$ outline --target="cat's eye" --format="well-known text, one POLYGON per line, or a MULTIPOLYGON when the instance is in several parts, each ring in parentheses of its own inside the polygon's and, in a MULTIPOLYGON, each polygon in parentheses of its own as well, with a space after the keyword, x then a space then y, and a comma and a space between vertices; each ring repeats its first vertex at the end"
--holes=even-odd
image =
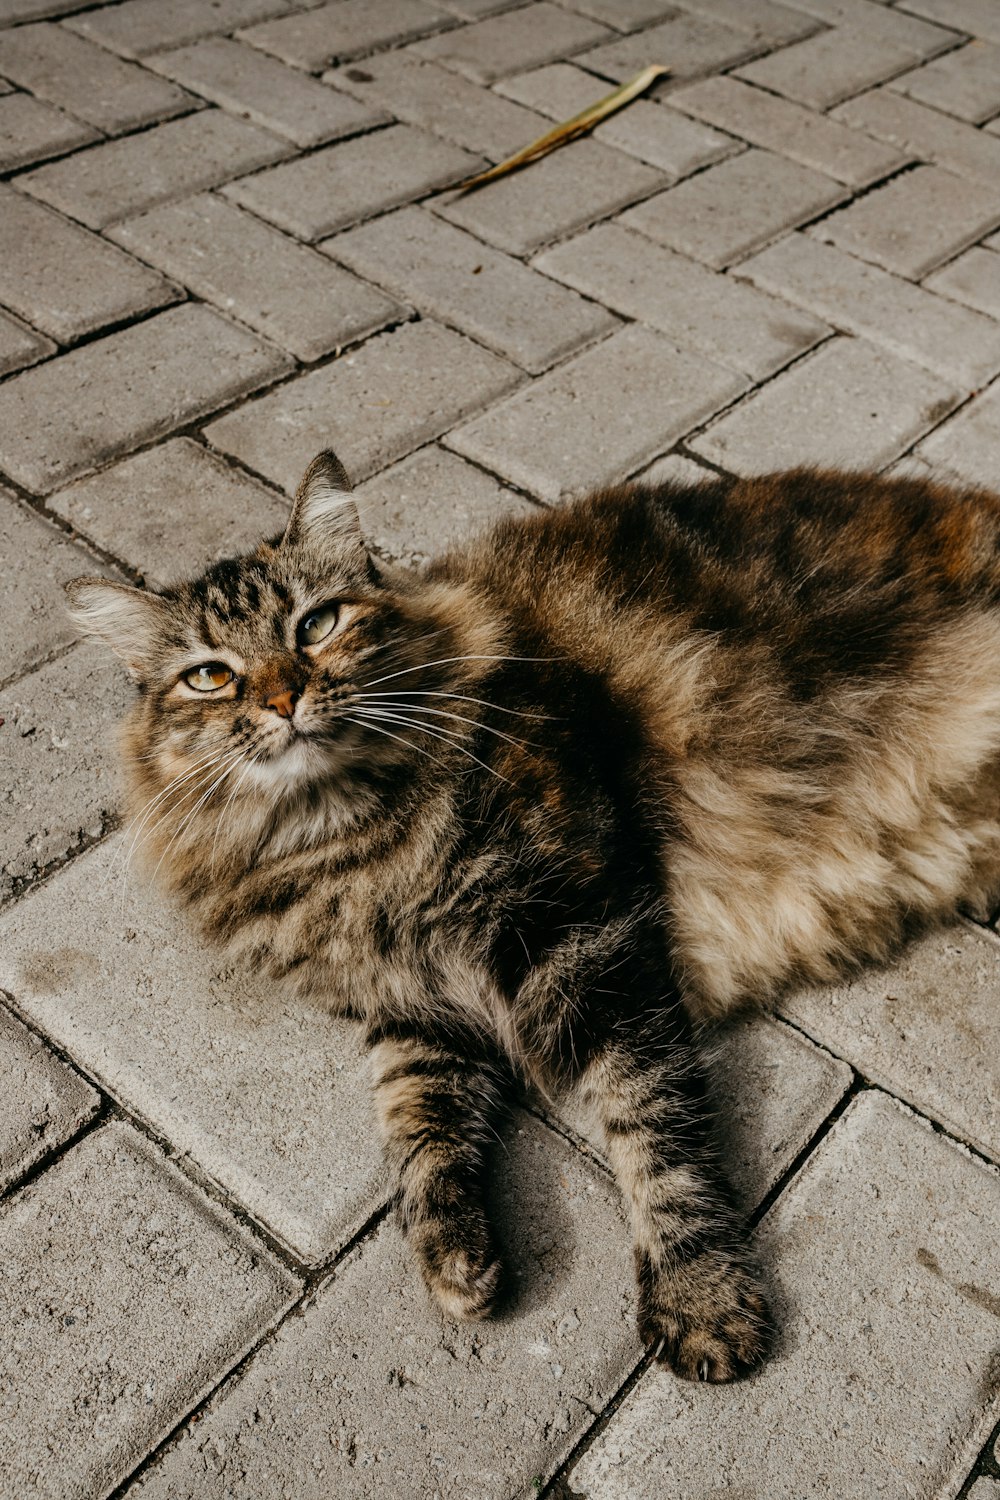
POLYGON ((227 685, 234 680, 234 672, 223 663, 215 661, 202 664, 189 670, 183 676, 183 681, 191 688, 201 692, 211 692, 227 685))
POLYGON ((299 623, 297 629, 297 642, 300 647, 310 646, 319 644, 331 634, 337 622, 339 610, 336 604, 328 603, 310 612, 299 623))

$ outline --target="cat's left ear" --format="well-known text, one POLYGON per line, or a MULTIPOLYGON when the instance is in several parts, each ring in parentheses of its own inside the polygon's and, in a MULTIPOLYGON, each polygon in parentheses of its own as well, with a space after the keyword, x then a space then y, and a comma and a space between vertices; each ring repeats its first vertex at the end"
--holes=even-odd
POLYGON ((320 555, 335 554, 341 559, 353 552, 365 553, 357 507, 351 496, 352 487, 342 464, 330 449, 318 455, 309 466, 296 494, 291 517, 284 535, 284 542, 306 547, 320 555))
POLYGON ((125 662, 132 678, 141 679, 162 648, 169 625, 169 608, 161 596, 101 577, 81 577, 65 583, 71 619, 83 633, 102 638, 125 662))

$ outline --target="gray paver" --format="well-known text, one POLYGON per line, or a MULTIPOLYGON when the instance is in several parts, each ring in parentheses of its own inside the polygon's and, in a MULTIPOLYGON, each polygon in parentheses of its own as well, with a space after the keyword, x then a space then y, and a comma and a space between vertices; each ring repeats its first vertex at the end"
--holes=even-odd
POLYGON ((920 102, 973 123, 979 123, 990 118, 1000 110, 1000 48, 983 41, 975 41, 895 79, 889 87, 920 102))
POLYGON ((534 262, 539 268, 620 312, 665 333, 678 342, 740 372, 758 379, 772 373, 830 333, 828 325, 657 245, 617 224, 604 224, 543 254, 534 262))
POLYGON ((595 141, 582 139, 544 158, 527 169, 470 193, 440 200, 432 205, 435 212, 501 249, 524 256, 651 193, 664 184, 665 178, 648 166, 595 141))
POLYGON ((169 199, 200 190, 268 164, 288 154, 290 147, 270 134, 216 110, 205 110, 130 137, 109 142, 19 177, 18 186, 94 228, 102 228, 119 219, 169 199))
POLYGON ((0 309, 0 376, 10 373, 33 363, 54 352, 56 346, 49 340, 0 309))
POLYGON ((74 150, 97 139, 99 134, 88 126, 72 118, 54 107, 25 94, 14 92, 0 97, 0 170, 7 171, 29 165, 40 160, 74 150))
POLYGON ((498 1158, 497 1220, 509 1250, 514 1306, 501 1321, 470 1326, 450 1324, 431 1308, 395 1225, 390 1222, 352 1252, 301 1318, 292 1320, 129 1494, 132 1500, 176 1500, 196 1494, 210 1500, 258 1500, 261 1495, 279 1495, 294 1473, 296 1500, 329 1500, 330 1496, 500 1500, 533 1493, 578 1438, 636 1360, 638 1346, 633 1327, 630 1239, 610 1179, 537 1122, 519 1114, 498 1158))
POLYGON ((975 484, 995 489, 997 480, 997 453, 1000 442, 1000 385, 996 383, 973 400, 949 421, 944 423, 917 447, 917 455, 928 462, 943 479, 975 484))
POLYGON ((663 0, 560 0, 568 8, 619 31, 627 32, 644 27, 675 13, 676 6, 663 0))
POLYGON ((445 68, 402 50, 364 59, 364 63, 347 65, 324 75, 324 80, 363 100, 375 100, 403 121, 427 129, 469 150, 497 160, 512 154, 546 131, 545 119, 445 68))
MULTIPOLYGON (((739 273, 758 285, 827 319, 845 331, 861 335, 969 389, 980 386, 1000 370, 1000 324, 983 317, 804 234, 793 234, 740 265, 739 273)), ((997 261, 997 279, 1000 283, 1000 257, 997 261)))
POLYGON ((943 261, 955 255, 1000 223, 1000 191, 966 181, 936 166, 921 165, 836 212, 814 228, 815 237, 907 277, 918 279, 943 261))
POLYGON ((0 21, 0 25, 8 26, 18 22, 28 21, 50 16, 56 16, 75 7, 79 0, 4 0, 0 21))
POLYGON ((114 248, 101 239, 32 200, 0 186, 0 300, 54 338, 65 343, 101 327, 176 300, 178 291, 152 270, 114 248))
POLYGON ((739 474, 761 473, 805 463, 846 467, 873 467, 888 463, 945 414, 960 398, 954 386, 858 339, 836 339, 757 392, 690 443, 692 450, 739 474))
POLYGON ((106 5, 69 18, 64 24, 110 49, 126 56, 141 57, 157 50, 184 45, 204 36, 233 30, 285 12, 290 8, 291 0, 213 0, 209 5, 203 0, 171 0, 167 5, 161 0, 125 0, 122 4, 106 5))
MULTIPOLYGON (((593 138, 645 161, 677 179, 732 153, 736 147, 732 139, 704 126, 697 125, 641 97, 596 128, 593 138)), ((555 120, 562 121, 592 105, 603 96, 604 88, 592 75, 570 64, 558 63, 498 83, 497 91, 528 105, 555 120)))
POLYGON ((818 110, 824 110, 896 74, 913 59, 910 49, 861 31, 834 28, 820 33, 741 68, 738 77, 818 110))
POLYGON ((681 14, 658 25, 587 52, 580 60, 584 66, 619 82, 625 82, 646 66, 656 62, 670 67, 671 76, 654 87, 658 94, 674 86, 675 82, 697 77, 739 63, 756 54, 761 47, 748 32, 695 15, 681 14))
POLYGON ((371 1110, 368 1060, 361 1052, 361 1028, 284 994, 276 1005, 273 983, 256 979, 207 949, 178 912, 149 891, 147 876, 124 864, 135 833, 127 833, 82 857, 0 916, 0 984, 32 1020, 62 1045, 114 1096, 134 1110, 306 1261, 322 1261, 344 1244, 382 1202, 388 1187, 371 1110))
POLYGON ((225 194, 263 217, 308 240, 316 240, 371 215, 399 205, 472 175, 484 164, 480 159, 419 129, 399 124, 340 143, 230 185, 225 194))
POLYGON ((241 39, 298 67, 315 71, 383 47, 408 41, 453 23, 439 8, 422 0, 336 0, 331 4, 251 27, 239 34, 241 39))
POLYGON ((195 108, 196 101, 174 84, 154 78, 130 62, 126 62, 62 26, 42 23, 0 33, 0 71, 23 87, 109 134, 128 129, 195 108))
POLYGON ((370 479, 356 489, 364 534, 384 557, 409 562, 424 562, 506 514, 530 508, 529 503, 489 475, 438 445, 430 445, 370 479))
POLYGON ((989 249, 974 247, 927 278, 923 284, 930 289, 956 300, 993 318, 1000 320, 1000 256, 989 249))
POLYGON ((0 1005, 0 1070, 4 1085, 4 1110, 0 1118, 0 1194, 10 1187, 53 1150, 59 1147, 93 1117, 99 1106, 99 1096, 80 1076, 60 1061, 40 1039, 0 1005))
POLYGON ((833 118, 891 144, 909 154, 937 164, 963 176, 982 181, 994 187, 1000 173, 1000 142, 973 127, 883 88, 843 103, 833 113, 833 118))
POLYGON ((789 43, 818 30, 819 23, 796 8, 769 0, 677 0, 678 7, 700 16, 719 21, 750 33, 755 41, 770 46, 789 43))
POLYGON ((659 459, 636 476, 636 480, 647 484, 676 483, 687 485, 698 484, 717 477, 715 473, 681 454, 673 453, 659 459))
POLYGON ((119 225, 112 233, 116 241, 161 268, 203 298, 235 316, 304 361, 312 361, 339 346, 359 340, 388 323, 409 315, 397 302, 334 267, 328 260, 213 194, 205 194, 162 206, 119 225))
POLYGON ((545 277, 415 206, 400 210, 324 243, 322 249, 368 279, 413 302, 419 309, 459 328, 535 374, 616 326, 613 315, 545 277))
POLYGON ((288 357, 203 307, 187 303, 11 378, 0 387, 0 467, 31 492, 43 493, 110 458, 168 432, 253 389, 289 367, 288 357))
POLYGON ((1000 1500, 1000 1481, 987 1477, 979 1477, 968 1492, 967 1500, 1000 1500))
POLYGON ((1000 42, 1000 14, 992 0, 907 0, 908 9, 918 15, 982 38, 1000 42))
POLYGON ((554 500, 622 479, 668 448, 683 434, 738 394, 746 382, 732 371, 682 351, 650 330, 631 326, 533 383, 530 388, 446 436, 448 445, 544 500, 554 500))
POLYGON ((503 360, 449 330, 427 321, 408 325, 370 341, 357 350, 250 403, 204 429, 209 440, 292 494, 311 455, 332 445, 355 483, 438 436, 464 415, 507 393, 523 379, 522 373, 503 360))
POLYGON ((164 1155, 126 1125, 111 1124, 91 1134, 6 1206, 0 1216, 4 1345, 0 1354, 4 1419, 0 1426, 0 1473, 6 1494, 57 1494, 67 1500, 89 1500, 109 1493, 294 1299, 296 1284, 244 1229, 198 1194, 164 1155))
POLYGON ((717 1392, 685 1384, 660 1371, 644 1376, 570 1475, 570 1489, 596 1500, 690 1500, 693 1495, 724 1494, 737 1474, 744 1493, 793 1500, 805 1495, 930 1497, 955 1495, 994 1419, 989 1410, 996 1321, 984 1312, 1000 1271, 1000 1252, 993 1228, 1000 1209, 1000 1179, 874 1090, 855 1101, 763 1221, 756 1240, 772 1281, 781 1338, 779 1354, 755 1379, 717 1392))
POLYGON ((232 40, 217 37, 152 57, 148 65, 212 102, 292 141, 296 145, 306 149, 389 121, 383 110, 364 106, 343 93, 318 82, 255 49, 232 40))
POLYGON ((704 80, 674 92, 669 99, 671 109, 681 110, 759 146, 789 157, 853 187, 863 187, 905 163, 908 157, 899 152, 786 99, 781 99, 729 75, 704 80))
POLYGON ((893 7, 881 0, 796 0, 795 8, 807 12, 831 27, 843 27, 866 34, 879 41, 887 41, 909 50, 915 59, 931 57, 957 44, 962 38, 956 30, 931 23, 893 7))
POLYGON ((440 62, 479 83, 490 83, 498 79, 580 51, 612 35, 607 28, 545 0, 540 0, 526 9, 510 12, 449 31, 415 45, 413 50, 420 55, 440 62))
POLYGON ((636 206, 622 216, 622 221, 658 242, 721 269, 841 200, 845 191, 826 177, 767 152, 752 148, 636 206))
MULTIPOLYGON (((0 692, 0 746, 0 804, 4 811, 0 841, 0 900, 5 900, 52 864, 103 833, 120 800, 117 739, 111 728, 121 717, 131 697, 123 676, 108 672, 107 653, 89 644, 75 648, 0 692)), ((81 572, 91 566, 80 556, 81 572)))
MULTIPOLYGON (((162 587, 201 572, 210 561, 232 555, 283 529, 288 516, 286 502, 256 480, 225 463, 189 438, 176 438, 127 459, 91 477, 76 482, 48 498, 47 507, 111 555, 121 558, 152 587, 162 587)), ((108 662, 104 652, 102 662, 106 679, 108 662)))

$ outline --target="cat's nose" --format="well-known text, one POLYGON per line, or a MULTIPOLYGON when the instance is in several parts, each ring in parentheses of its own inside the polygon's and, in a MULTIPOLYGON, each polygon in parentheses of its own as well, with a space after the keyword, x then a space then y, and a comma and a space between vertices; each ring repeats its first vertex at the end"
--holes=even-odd
POLYGON ((291 688, 285 688, 280 691, 273 693, 265 699, 265 707, 274 711, 282 718, 289 719, 293 717, 295 706, 302 694, 291 688))

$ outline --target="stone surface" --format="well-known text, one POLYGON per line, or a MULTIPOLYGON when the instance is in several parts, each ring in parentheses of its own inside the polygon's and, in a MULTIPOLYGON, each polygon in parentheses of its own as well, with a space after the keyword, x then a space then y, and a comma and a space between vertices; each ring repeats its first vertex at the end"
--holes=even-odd
POLYGON ((917 15, 995 42, 1000 42, 1000 17, 992 0, 908 0, 908 8, 917 15))
POLYGON ((654 1370, 643 1377, 569 1476, 570 1491, 598 1500, 689 1500, 694 1495, 725 1494, 736 1474, 746 1494, 766 1494, 774 1500, 862 1495, 933 1497, 955 1494, 995 1419, 990 1414, 996 1319, 990 1312, 1000 1259, 994 1225, 1000 1209, 1000 1178, 874 1090, 856 1099, 763 1221, 757 1236, 759 1252, 771 1276, 781 1340, 776 1358, 749 1383, 706 1390, 654 1370))
POLYGON ((65 858, 105 831, 119 804, 118 745, 114 728, 132 698, 124 674, 112 669, 106 649, 89 643, 79 646, 0 691, 0 809, 0 903, 56 862, 65 858))
POLYGON ((831 28, 738 69, 737 77, 817 110, 822 111, 890 77, 906 67, 913 55, 910 49, 862 30, 831 28))
POLYGON ((905 153, 939 165, 961 176, 982 182, 994 189, 1000 170, 1000 141, 968 125, 883 88, 843 103, 833 113, 833 118, 892 145, 905 153))
POLYGON ((290 0, 210 0, 169 0, 125 0, 122 4, 106 5, 69 18, 64 24, 113 51, 132 57, 142 57, 151 52, 187 44, 204 36, 230 31, 282 13, 290 8, 290 0))
POLYGON ((335 1020, 318 1007, 292 999, 206 950, 179 912, 168 908, 148 888, 148 874, 125 862, 136 833, 127 831, 122 838, 103 844, 0 915, 0 987, 12 995, 22 1012, 67 1049, 105 1089, 165 1137, 262 1224, 306 1261, 323 1261, 348 1241, 383 1200, 388 1187, 370 1106, 368 1068, 357 1024, 335 1020))
POLYGON ((777 3, 773 0, 677 0, 678 7, 704 18, 710 18, 749 33, 754 42, 769 47, 790 43, 819 29, 818 21, 785 3, 777 3))
POLYGON ((388 323, 410 316, 397 302, 335 267, 326 259, 215 195, 204 194, 160 207, 119 225, 112 233, 117 242, 168 273, 199 296, 231 314, 304 361, 312 361, 338 347, 364 338, 388 323))
POLYGON ((176 299, 179 293, 159 275, 48 208, 6 188, 0 186, 0 301, 64 344, 113 322, 121 321, 176 299))
MULTIPOLYGON (((827 319, 841 329, 861 335, 969 389, 977 388, 1000 370, 1000 324, 960 306, 806 235, 795 233, 739 266, 740 276, 827 319)), ((1000 299, 1000 258, 989 256, 997 261, 998 303, 1000 299)))
POLYGON ((931 465, 942 478, 996 488, 997 478, 997 453, 1000 442, 1000 385, 995 384, 975 398, 949 421, 944 423, 917 447, 916 454, 931 465))
POLYGON ((992 117, 1000 110, 1000 48, 982 41, 974 41, 917 69, 897 77, 891 84, 892 89, 920 102, 973 123, 979 123, 992 117))
POLYGON ((149 74, 60 25, 42 23, 0 33, 0 71, 24 88, 104 132, 112 134, 194 109, 196 101, 172 83, 151 78, 149 74))
POLYGON ((315 71, 383 47, 412 40, 450 23, 439 7, 422 0, 335 0, 330 4, 254 26, 240 33, 240 38, 300 68, 315 71))
POLYGON ((655 484, 662 483, 699 484, 716 477, 715 473, 681 454, 674 453, 657 460, 635 478, 644 483, 655 484))
POLYGON ((542 254, 535 263, 540 269, 631 318, 664 332, 683 347, 690 348, 757 380, 772 373, 830 333, 827 325, 657 245, 618 224, 604 224, 542 254))
POLYGON ((657 25, 616 41, 590 50, 579 59, 584 66, 618 82, 626 82, 643 68, 654 62, 661 62, 671 70, 670 79, 656 85, 656 93, 672 87, 675 83, 733 66, 756 54, 761 46, 745 30, 734 28, 699 15, 680 14, 657 25))
POLYGON ((324 243, 323 250, 360 274, 414 304, 419 310, 451 324, 535 374, 617 326, 610 313, 428 213, 414 207, 392 213, 324 243))
POLYGON ((721 269, 842 200, 845 191, 827 177, 769 153, 752 148, 632 208, 622 216, 622 222, 662 244, 721 269))
POLYGON ((672 93, 668 105, 726 130, 752 144, 789 157, 853 187, 863 187, 905 163, 906 155, 809 109, 752 86, 730 75, 703 80, 672 93))
MULTIPOLYGON (((263 537, 283 530, 288 514, 286 502, 257 481, 229 465, 189 438, 176 438, 120 462, 49 497, 47 507, 105 551, 121 559, 151 587, 163 587, 202 571, 210 562, 255 545, 263 537)), ((102 658, 107 676, 107 656, 102 658)))
POLYGON ((498 79, 580 51, 612 35, 607 28, 546 0, 539 0, 530 6, 448 31, 416 45, 414 50, 417 54, 440 62, 479 83, 490 83, 498 79))
POLYGON ((908 51, 915 60, 931 57, 957 44, 962 38, 956 30, 936 25, 889 6, 884 0, 796 0, 796 9, 804 11, 831 27, 841 27, 867 34, 878 41, 888 41, 908 51))
POLYGON ((958 301, 995 319, 1000 319, 1000 256, 990 250, 974 247, 927 278, 924 285, 931 290, 958 301))
POLYGON ((363 348, 304 376, 218 420, 205 429, 209 440, 293 494, 311 457, 327 445, 334 448, 355 483, 443 433, 460 418, 510 391, 523 377, 514 367, 456 334, 428 322, 420 322, 367 342, 363 348))
POLYGON ((204 307, 186 303, 12 378, 0 386, 0 467, 31 492, 44 493, 108 459, 174 429, 255 388, 291 365, 287 357, 204 307))
POLYGON ((0 1072, 4 1087, 4 1110, 0 1118, 0 1194, 17 1182, 40 1161, 74 1135, 93 1117, 99 1106, 99 1096, 80 1076, 60 1061, 40 1039, 5 1008, 0 1005, 0 1072))
POLYGON ((79 1500, 107 1494, 290 1305, 297 1283, 269 1257, 259 1242, 197 1192, 161 1152, 124 1124, 111 1124, 91 1134, 0 1212, 0 1296, 5 1334, 0 1350, 0 1482, 8 1495, 45 1494, 79 1500))
POLYGON ((121 140, 112 141, 20 177, 17 185, 93 228, 102 228, 115 221, 169 199, 209 187, 272 162, 287 154, 290 147, 255 127, 215 110, 206 110, 121 140))
POLYGON ((627 32, 644 27, 675 13, 675 6, 662 0, 572 0, 572 4, 564 0, 568 8, 619 31, 627 32))
POLYGON ((151 57, 149 66, 208 100, 283 137, 302 148, 315 146, 389 121, 384 111, 367 107, 251 47, 221 36, 151 57))
POLYGON ((1000 192, 963 180, 937 166, 921 165, 824 219, 813 231, 817 238, 902 275, 916 280, 1000 224, 1000 192))
POLYGON ((55 16, 74 8, 79 0, 4 0, 0 12, 0 25, 6 26, 43 17, 55 16))
POLYGON ((463 1326, 445 1321, 430 1305, 394 1223, 387 1223, 348 1256, 302 1317, 292 1320, 129 1493, 130 1500, 177 1500, 196 1494, 206 1500, 253 1500, 283 1493, 292 1475, 296 1500, 326 1500, 335 1496, 498 1500, 535 1493, 637 1360, 629 1237, 611 1180, 541 1125, 519 1114, 497 1158, 497 1220, 510 1258, 512 1309, 498 1322, 463 1326))
POLYGON ((0 310, 0 377, 34 363, 55 351, 55 346, 51 341, 0 310))
POLYGON ((738 394, 746 382, 730 370, 680 350, 661 336, 641 327, 629 327, 533 383, 530 388, 447 435, 446 444, 542 499, 554 500, 624 478, 673 445, 676 439, 738 394))
POLYGON ((34 162, 72 151, 97 139, 97 132, 53 107, 22 93, 14 92, 0 97, 0 171, 8 171, 29 165, 34 162))
POLYGON ((804 463, 854 467, 876 467, 887 463, 942 417, 960 398, 954 386, 857 339, 836 339, 757 392, 690 443, 692 450, 738 474, 756 474, 804 463))
POLYGON ((413 127, 397 124, 355 139, 339 143, 231 185, 225 192, 237 202, 274 223, 307 240, 317 240, 355 222, 434 191, 470 175, 484 165, 481 159, 413 127))

